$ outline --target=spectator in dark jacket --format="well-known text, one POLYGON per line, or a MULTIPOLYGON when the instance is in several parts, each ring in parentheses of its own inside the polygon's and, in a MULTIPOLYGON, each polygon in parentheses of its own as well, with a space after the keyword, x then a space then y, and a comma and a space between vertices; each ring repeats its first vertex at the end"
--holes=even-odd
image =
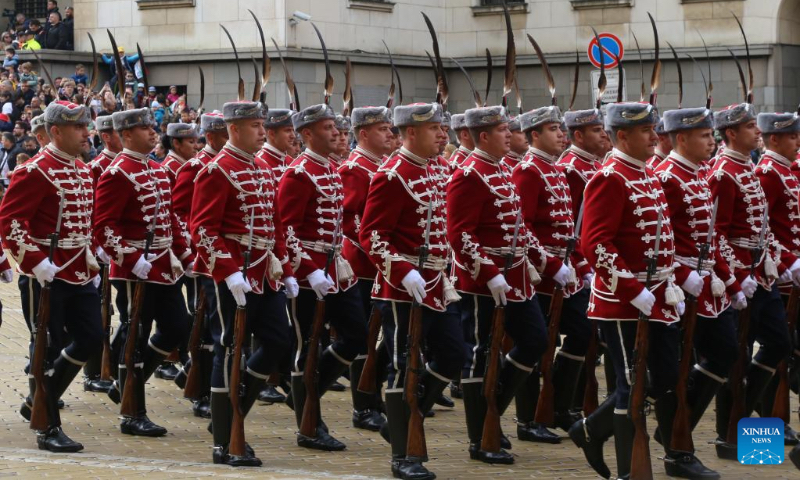
POLYGON ((49 27, 44 34, 44 42, 41 47, 48 49, 65 50, 69 49, 71 41, 69 37, 69 31, 68 27, 62 24, 60 13, 54 12, 49 15, 49 27))

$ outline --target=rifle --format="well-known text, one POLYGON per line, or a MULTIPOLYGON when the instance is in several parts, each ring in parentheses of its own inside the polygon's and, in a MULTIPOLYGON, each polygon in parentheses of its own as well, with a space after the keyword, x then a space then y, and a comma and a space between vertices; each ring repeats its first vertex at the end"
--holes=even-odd
MULTIPOLYGON (((142 279, 137 279, 131 306, 131 316, 129 320, 129 327, 124 352, 124 362, 126 370, 126 378, 122 394, 120 414, 127 417, 134 417, 138 412, 137 392, 139 388, 139 382, 144 381, 136 371, 136 358, 139 354, 138 349, 139 337, 142 333, 141 322, 141 312, 143 304, 146 286, 146 281, 142 279)), ((143 257, 146 261, 154 239, 155 225, 160 211, 161 201, 160 196, 156 200, 155 210, 146 234, 143 257)))
MULTIPOLYGON (((790 393, 788 370, 788 359, 784 359, 777 367, 777 374, 779 381, 771 414, 772 417, 780 418, 788 425, 790 418, 790 393)), ((789 297, 786 308, 788 325, 790 334, 790 339, 793 340, 795 335, 797 316, 800 309, 800 287, 793 285, 789 297)))
MULTIPOLYGON (((673 450, 690 453, 694 451, 690 418, 691 410, 688 404, 687 389, 688 378, 691 370, 693 347, 693 338, 696 325, 698 304, 697 298, 687 294, 685 302, 686 310, 682 320, 683 326, 683 338, 679 368, 678 381, 676 385, 677 408, 673 423, 673 430, 670 445, 673 450)), ((718 199, 714 201, 706 242, 699 245, 699 252, 695 271, 701 275, 703 263, 708 256, 712 244, 718 204, 718 199)))
MULTIPOLYGON (((645 405, 647 374, 647 360, 649 348, 649 316, 640 311, 638 319, 636 337, 633 355, 633 370, 630 376, 632 381, 628 412, 633 423, 635 431, 631 459, 630 480, 653 479, 649 447, 649 436, 647 432, 644 409, 645 405)), ((661 210, 659 207, 654 252, 650 258, 646 260, 647 270, 645 288, 649 290, 654 275, 656 271, 660 248, 663 219, 661 210)))
MULTIPOLYGON (((241 399, 244 392, 241 380, 243 343, 246 336, 247 309, 245 305, 237 305, 234 322, 233 346, 229 390, 229 395, 233 413, 232 418, 229 445, 229 455, 242 457, 246 456, 246 448, 244 428, 244 414, 241 408, 241 399)), ((255 206, 252 206, 250 215, 248 247, 244 254, 244 259, 242 272, 246 282, 250 264, 250 258, 252 249, 255 211, 255 206)))
POLYGON ((380 311, 373 304, 368 326, 367 349, 367 356, 362 371, 357 390, 364 393, 371 394, 376 393, 376 388, 377 354, 377 343, 381 325, 381 318, 380 311))
MULTIPOLYGON (((747 306, 739 314, 738 337, 738 351, 737 358, 729 376, 729 381, 731 392, 732 402, 726 438, 726 442, 736 445, 738 440, 738 421, 745 416, 745 381, 746 371, 751 359, 749 347, 749 333, 751 309, 752 305, 749 301, 747 306)), ((750 277, 755 279, 756 269, 761 259, 764 247, 768 217, 768 208, 765 204, 761 230, 757 246, 751 249, 750 277)))
POLYGON ((110 341, 111 335, 111 288, 109 276, 110 265, 103 265, 102 269, 101 314, 103 333, 103 347, 101 361, 101 373, 100 378, 107 381, 111 379, 113 369, 112 364, 110 341))
MULTIPOLYGON (((47 352, 50 342, 49 330, 51 282, 44 282, 41 288, 38 307, 37 323, 34 344, 34 349, 30 370, 35 380, 35 391, 31 410, 30 429, 40 431, 47 430, 50 425, 48 416, 46 383, 45 378, 45 365, 47 361, 47 352)), ((53 263, 54 252, 57 248, 65 199, 65 193, 59 193, 60 199, 55 231, 49 235, 49 243, 48 262, 53 263)))
MULTIPOLYGON (((320 398, 318 393, 317 372, 319 357, 319 344, 324 325, 325 309, 326 303, 324 297, 316 299, 315 313, 312 324, 311 333, 308 340, 306 359, 303 375, 303 380, 306 391, 306 395, 299 432, 303 436, 315 438, 319 419, 320 398)), ((334 228, 331 245, 328 250, 324 272, 327 276, 335 258, 337 244, 341 231, 341 214, 334 228)))
MULTIPOLYGON (((425 435, 423 426, 424 414, 419 407, 419 378, 423 368, 421 354, 422 320, 422 304, 413 298, 408 324, 406 366, 403 395, 410 411, 406 449, 406 453, 408 461, 427 461, 427 451, 425 435)), ((424 239, 424 243, 419 247, 418 270, 422 272, 429 253, 429 243, 432 214, 435 198, 431 196, 428 203, 424 239)))
POLYGON ((595 370, 598 351, 598 335, 597 331, 598 327, 596 319, 591 319, 591 334, 585 357, 584 367, 586 372, 585 377, 586 377, 583 404, 583 409, 584 417, 587 417, 598 408, 598 383, 595 370))
MULTIPOLYGON (((537 403, 534 421, 543 425, 552 426, 555 420, 554 390, 552 366, 553 366, 556 346, 558 340, 564 295, 564 287, 557 284, 551 299, 549 312, 550 322, 548 328, 548 346, 540 362, 540 369, 543 380, 537 403)), ((582 221, 583 211, 581 208, 572 237, 567 240, 563 262, 565 266, 569 266, 571 255, 574 251, 577 240, 578 230, 582 221)))
POLYGON ((197 294, 194 321, 189 341, 189 352, 191 356, 192 364, 187 375, 187 379, 184 389, 184 397, 190 399, 198 399, 202 393, 202 362, 201 347, 202 339, 205 323, 205 289, 201 286, 197 294))
MULTIPOLYGON (((488 340, 489 348, 484 377, 484 395, 487 406, 487 410, 484 420, 480 451, 491 452, 500 452, 501 448, 500 444, 501 438, 500 415, 497 404, 497 397, 496 393, 500 367, 500 359, 502 352, 502 344, 504 336, 505 310, 505 305, 499 302, 495 306, 493 314, 491 332, 488 340)), ((517 203, 517 213, 511 247, 506 256, 503 274, 506 278, 514 260, 522 217, 521 205, 517 203)))

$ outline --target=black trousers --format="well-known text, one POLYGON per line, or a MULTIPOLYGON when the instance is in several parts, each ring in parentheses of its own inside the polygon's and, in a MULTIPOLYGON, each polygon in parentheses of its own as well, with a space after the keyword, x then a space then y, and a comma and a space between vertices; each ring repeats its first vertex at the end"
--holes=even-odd
MULTIPOLYGON (((572 295, 564 298, 562 305, 562 311, 559 326, 559 332, 566 336, 561 347, 562 352, 578 357, 585 356, 591 336, 591 322, 588 318, 587 314, 590 292, 588 288, 584 288, 572 295)), ((550 319, 549 313, 552 297, 547 295, 536 294, 542 312, 549 323, 550 319)))
MULTIPOLYGON (((456 377, 465 363, 466 351, 457 305, 449 304, 445 312, 438 312, 422 306, 422 316, 423 340, 427 345, 430 356, 427 360, 429 370, 441 377, 451 380, 456 377)), ((383 331, 385 336, 385 345, 392 360, 388 373, 388 388, 402 388, 406 366, 408 325, 411 309, 410 303, 375 300, 377 307, 381 310, 383 331)))
MULTIPOLYGON (((674 323, 669 325, 661 322, 649 322, 649 354, 647 360, 647 364, 650 375, 650 383, 647 389, 647 395, 656 400, 665 393, 674 389, 678 376, 679 344, 680 334, 678 324, 674 323)), ((638 321, 598 321, 600 329, 607 344, 607 354, 613 364, 616 376, 615 407, 618 411, 627 411, 630 393, 630 376, 635 361, 633 357, 638 321)))
MULTIPOLYGON (((367 329, 364 311, 364 305, 358 285, 349 289, 325 296, 325 308, 324 323, 328 324, 336 330, 337 338, 330 346, 336 356, 346 363, 350 362, 358 356, 366 353, 366 345, 367 329)), ((313 290, 307 289, 301 289, 298 297, 291 300, 289 307, 289 313, 294 331, 295 338, 294 371, 299 372, 304 371, 306 352, 308 347, 307 342, 310 335, 317 304, 317 297, 313 290)))
POLYGON ((709 318, 698 315, 695 328, 694 346, 698 356, 698 364, 701 369, 722 379, 727 379, 729 372, 737 358, 737 345, 736 326, 737 314, 733 308, 729 307, 716 318, 709 318))
MULTIPOLYGON (((48 323, 49 341, 47 359, 53 362, 63 352, 63 356, 74 363, 83 365, 93 355, 102 349, 102 330, 99 297, 97 290, 91 282, 84 285, 75 285, 56 279, 51 284, 49 325, 48 323)), ((23 310, 29 322, 29 328, 35 330, 39 308, 41 286, 36 279, 26 277, 25 288, 20 288, 23 310)))
MULTIPOLYGON (((265 379, 272 373, 278 370, 280 363, 290 353, 290 325, 287 315, 285 294, 267 289, 264 293, 258 294, 251 292, 246 294, 246 329, 245 338, 255 337, 259 346, 252 353, 248 359, 246 368, 248 372, 257 377, 265 379)), ((231 363, 231 355, 233 348, 235 321, 237 305, 225 281, 216 284, 216 297, 218 301, 218 321, 210 324, 212 335, 215 340, 214 349, 214 359, 211 382, 212 392, 228 392, 231 363)))
MULTIPOLYGON (((179 283, 172 285, 150 283, 146 283, 140 318, 141 322, 141 331, 139 351, 143 353, 148 345, 161 354, 168 355, 174 349, 185 341, 189 333, 187 320, 188 314, 179 283), (150 337, 154 321, 155 323, 155 333, 150 337)), ((124 345, 126 341, 131 312, 132 302, 136 285, 136 281, 112 280, 112 284, 117 292, 115 303, 120 316, 121 325, 118 333, 114 339, 114 348, 119 350, 119 365, 124 364, 124 345)))
MULTIPOLYGON (((507 354, 514 362, 525 367, 532 368, 540 359, 547 347, 547 327, 536 297, 522 302, 508 302, 505 308, 505 331, 514 341, 514 348, 507 354)), ((491 297, 466 294, 462 294, 461 310, 471 310, 473 318, 478 319, 466 343, 473 347, 467 353, 466 365, 462 373, 462 379, 471 378, 482 378, 484 375, 495 308, 495 300, 491 297)))
POLYGON ((752 299, 747 300, 752 303, 749 332, 749 340, 751 353, 755 341, 759 341, 760 347, 753 361, 772 370, 784 359, 788 357, 791 351, 791 343, 786 319, 785 308, 776 282, 769 291, 761 286, 758 287, 752 299))

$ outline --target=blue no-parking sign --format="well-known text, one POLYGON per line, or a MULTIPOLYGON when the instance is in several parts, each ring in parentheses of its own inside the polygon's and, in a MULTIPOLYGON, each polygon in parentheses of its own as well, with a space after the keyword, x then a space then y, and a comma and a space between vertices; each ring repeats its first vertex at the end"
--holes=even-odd
POLYGON ((601 68, 601 54, 605 68, 610 69, 616 68, 618 64, 622 59, 624 55, 624 48, 621 41, 616 35, 609 33, 602 33, 597 36, 599 36, 600 44, 598 47, 597 38, 593 37, 589 43, 588 52, 589 61, 597 68, 601 68))

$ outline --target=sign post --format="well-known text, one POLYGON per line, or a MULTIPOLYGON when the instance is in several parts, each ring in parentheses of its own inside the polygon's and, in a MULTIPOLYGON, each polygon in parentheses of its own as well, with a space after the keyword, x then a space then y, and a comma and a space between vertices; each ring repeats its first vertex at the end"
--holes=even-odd
MULTIPOLYGON (((594 36, 589 43, 587 53, 589 59, 593 66, 598 69, 591 72, 591 91, 593 103, 597 103, 597 89, 593 86, 597 85, 600 76, 601 60, 604 67, 607 80, 607 85, 602 100, 602 104, 612 103, 616 102, 620 85, 619 73, 617 68, 624 55, 624 48, 620 38, 611 33, 602 33, 597 36, 600 40, 600 45, 594 36)), ((622 86, 622 98, 624 102, 627 98, 627 90, 624 84, 622 86)))

